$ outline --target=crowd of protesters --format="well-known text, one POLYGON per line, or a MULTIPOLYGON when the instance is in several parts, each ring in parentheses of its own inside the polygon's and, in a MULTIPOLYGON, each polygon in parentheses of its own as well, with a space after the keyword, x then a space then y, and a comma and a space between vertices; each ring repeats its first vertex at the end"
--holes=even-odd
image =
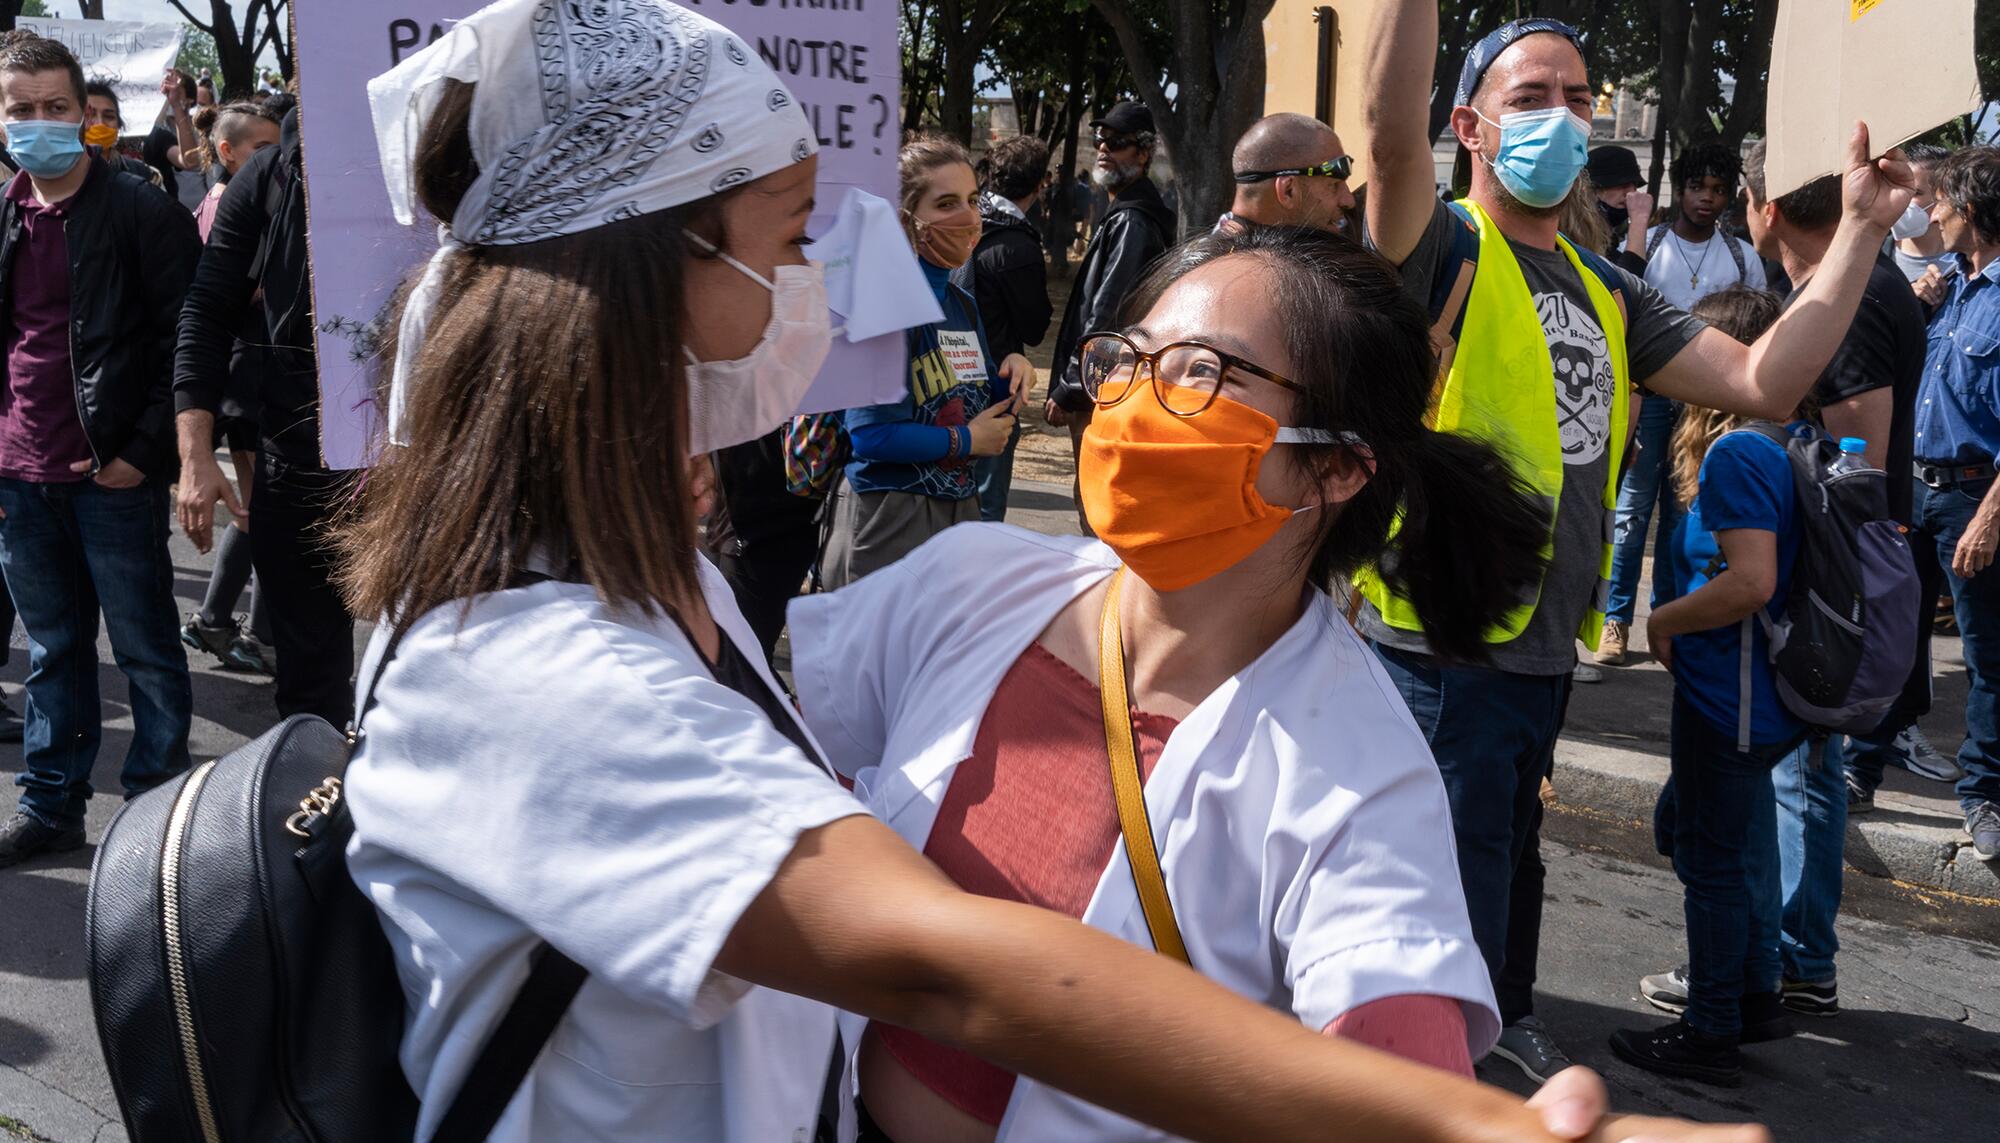
POLYGON ((1741 1051, 1839 1011, 1835 964, 1844 830, 1893 765, 1956 783, 1974 855, 2000 859, 2000 413, 2000 150, 1915 148, 1875 160, 1858 128, 1844 173, 1768 194, 1762 146, 1685 148, 1656 211, 1630 150, 1589 146, 1592 93, 1577 32, 1556 20, 1514 20, 1477 42, 1456 75, 1450 131, 1475 161, 1462 198, 1437 195, 1428 118, 1438 35, 1433 5, 1388 9, 1365 57, 1365 157, 1312 117, 1279 113, 1253 124, 1228 155, 1236 195, 1222 217, 1182 228, 1152 173, 1160 138, 1143 102, 1095 118, 1089 185, 1057 186, 1044 142, 1010 138, 978 157, 938 136, 902 146, 897 217, 942 317, 910 330, 899 400, 771 425, 725 412, 722 386, 803 389, 832 341, 820 271, 800 249, 817 168, 804 118, 730 32, 665 0, 608 0, 539 22, 535 0, 501 0, 372 84, 394 202, 447 221, 449 240, 385 319, 390 446, 364 482, 321 461, 298 112, 286 94, 217 103, 212 82, 170 73, 161 120, 139 134, 59 44, 20 32, 0 41, 0 102, 14 174, 0 203, 0 569, 30 649, 19 810, 0 827, 0 867, 80 847, 99 736, 98 615, 131 691, 128 799, 189 769, 189 649, 275 680, 274 713, 354 721, 354 615, 380 619, 359 677, 367 725, 347 776, 351 875, 376 904, 409 994, 403 1062, 430 1131, 517 988, 537 938, 583 969, 561 1050, 538 1060, 492 1138, 810 1138, 822 1119, 861 1141, 1296 1137, 1339 1119, 1369 1138, 1579 1137, 1605 1101, 1534 1008, 1543 893, 1542 799, 1573 688, 1631 660, 1648 535, 1655 535, 1644 648, 1673 673, 1670 767, 1655 833, 1686 889, 1687 961, 1639 984, 1676 1022, 1611 1038, 1631 1066, 1723 1085, 1743 1082, 1741 1051), (1786 705, 1771 638, 1806 550, 1789 444, 1825 435, 1887 478, 1887 516, 1906 528, 1923 599, 1907 683, 1873 730, 1830 734, 1786 705), (1027 401, 1070 438, 1080 538, 1002 527, 1027 401), (617 136, 691 97, 706 144, 664 151, 607 136, 568 201, 503 173, 555 161, 581 110, 619 102, 617 136), (1930 705, 1929 635, 1947 598, 1972 679, 1963 747, 1945 760, 1914 727, 1930 705), (616 38, 625 20, 701 50, 574 70, 542 41, 616 38), (1042 220, 1056 194, 1078 215, 1102 192, 1058 314, 1042 220), (167 541, 175 521, 215 565, 199 610, 178 615, 167 541), (1545 1086, 1531 1106, 1461 1081, 1489 1053, 1545 1086), (715 63, 691 96, 673 78, 688 57, 715 63), (789 628, 791 689, 767 662, 789 628), (1053 336, 1053 371, 1042 379, 1026 354, 1053 336))

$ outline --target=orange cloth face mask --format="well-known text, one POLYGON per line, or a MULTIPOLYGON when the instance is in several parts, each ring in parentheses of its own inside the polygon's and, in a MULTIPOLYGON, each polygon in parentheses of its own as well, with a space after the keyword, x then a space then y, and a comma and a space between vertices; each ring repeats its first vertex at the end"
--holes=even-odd
POLYGON ((97 124, 86 128, 83 135, 85 143, 104 149, 114 148, 118 143, 120 138, 118 129, 106 124, 97 124))
MULTIPOLYGON (((1083 436, 1079 464, 1082 503, 1093 529, 1133 572, 1156 590, 1177 592, 1231 568, 1271 538, 1296 510, 1266 503, 1255 487, 1262 461, 1280 437, 1280 425, 1270 416, 1219 394, 1205 411, 1190 418, 1170 413, 1151 392, 1135 392, 1113 406, 1097 408, 1083 436)), ((1288 439, 1317 439, 1312 430, 1287 430, 1288 439)))

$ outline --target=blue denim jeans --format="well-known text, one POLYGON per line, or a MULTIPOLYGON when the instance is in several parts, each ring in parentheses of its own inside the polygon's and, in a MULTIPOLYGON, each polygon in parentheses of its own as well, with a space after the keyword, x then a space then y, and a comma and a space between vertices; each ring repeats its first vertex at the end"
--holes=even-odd
POLYGON ((1956 786, 1962 808, 1969 811, 1983 801, 2000 805, 2000 569, 1990 568, 1966 580, 1951 572, 1951 557, 1978 504, 1993 483, 1991 479, 1946 488, 1921 490, 1914 542, 1933 542, 1953 599, 1970 686, 1965 711, 1966 736, 1956 755, 1966 773, 1956 786))
POLYGON ((973 463, 973 475, 977 486, 981 521, 996 523, 1004 522, 1009 498, 1017 448, 1022 430, 1017 422, 1003 453, 996 456, 977 458, 973 463))
POLYGON ((187 769, 192 700, 167 544, 169 523, 167 488, 150 480, 134 489, 110 490, 90 481, 44 484, 0 478, 0 564, 29 643, 20 809, 45 824, 62 829, 81 824, 102 732, 96 645, 101 610, 117 664, 127 677, 134 730, 121 775, 126 795, 138 794, 187 769))
MULTIPOLYGON (((1678 404, 1667 398, 1647 394, 1642 401, 1637 432, 1638 451, 1622 477, 1616 506, 1613 562, 1606 614, 1607 619, 1630 624, 1635 614, 1637 588, 1642 573, 1646 535, 1657 504, 1659 516, 1658 540, 1655 545, 1655 576, 1662 574, 1666 566, 1663 555, 1682 513, 1673 494, 1670 455, 1671 436, 1678 417, 1678 404)), ((1657 587, 1652 598, 1659 600, 1657 587)))
POLYGON ((1842 736, 1833 735, 1822 741, 1807 741, 1780 760, 1772 772, 1777 805, 1777 843, 1783 905, 1780 954, 1785 978, 1821 984, 1834 979, 1838 941, 1834 927, 1842 896, 1844 839, 1847 817, 1847 805, 1842 736))
MULTIPOLYGON (((1570 675, 1532 676, 1475 668, 1442 666, 1436 659, 1376 645, 1377 652, 1432 749, 1448 796, 1460 875, 1473 935, 1498 989, 1507 959, 1511 891, 1517 869, 1538 839, 1540 781, 1549 770, 1571 683, 1570 675)), ((1536 946, 1537 933, 1515 932, 1512 942, 1517 959, 1536 946)))
POLYGON ((1672 714, 1670 756, 1673 785, 1671 823, 1673 865, 1684 887, 1688 947, 1689 1025, 1706 1034, 1735 1037, 1741 1033, 1741 1001, 1747 994, 1776 992, 1779 987, 1779 870, 1773 766, 1796 747, 1796 742, 1737 751, 1734 737, 1704 719, 1677 691, 1672 714))

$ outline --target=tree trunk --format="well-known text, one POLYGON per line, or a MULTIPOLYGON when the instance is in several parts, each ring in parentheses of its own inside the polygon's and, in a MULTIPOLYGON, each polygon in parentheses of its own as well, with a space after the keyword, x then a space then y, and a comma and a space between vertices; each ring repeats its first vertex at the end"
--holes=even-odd
POLYGON ((974 91, 973 56, 977 54, 962 26, 955 29, 949 23, 941 25, 943 54, 943 80, 941 93, 940 126, 943 132, 969 147, 972 143, 972 118, 974 91))
POLYGON ((1716 70, 1715 44, 1721 32, 1722 0, 1696 0, 1687 7, 1689 17, 1684 45, 1681 88, 1673 129, 1677 151, 1717 135, 1717 127, 1711 118, 1710 109, 1719 99, 1719 82, 1716 70))
POLYGON ((918 0, 910 26, 910 50, 908 64, 904 69, 905 99, 902 127, 905 132, 915 130, 921 125, 928 70, 924 64, 923 37, 929 11, 929 0, 918 0))
POLYGON ((1181 233, 1205 229, 1231 204, 1234 186, 1226 164, 1213 157, 1227 155, 1242 132, 1263 112, 1264 48, 1262 24, 1275 0, 1233 0, 1226 22, 1216 22, 1212 0, 1168 0, 1165 18, 1173 39, 1172 67, 1162 69, 1149 56, 1130 0, 1092 0, 1116 35, 1130 70, 1175 165, 1181 233), (1165 74, 1171 74, 1177 90, 1170 102, 1161 83, 1165 74))
POLYGON ((1082 12, 1069 14, 1069 49, 1066 61, 1066 97, 1056 121, 1061 143, 1060 159, 1045 232, 1046 245, 1059 276, 1068 277, 1071 225, 1080 225, 1083 220, 1074 218, 1072 189, 1078 156, 1078 133, 1086 108, 1086 63, 1090 55, 1089 47, 1099 37, 1086 33, 1082 12))
POLYGON ((1435 80, 1429 116, 1429 139, 1434 143, 1447 126, 1456 100, 1455 91, 1464 56, 1470 45, 1470 21, 1475 5, 1463 2, 1453 6, 1449 25, 1441 21, 1438 56, 1435 67, 1435 80))
POLYGON ((104 0, 79 0, 81 18, 89 20, 101 20, 105 19, 104 10, 104 0))
POLYGON ((1660 7, 1660 65, 1658 71, 1658 125, 1656 129, 1649 181, 1661 206, 1667 206, 1663 185, 1667 140, 1680 112, 1683 95, 1684 66, 1686 62, 1690 19, 1689 5, 1681 3, 1663 3, 1660 7))
POLYGON ((1762 133, 1765 125, 1770 59, 1778 12, 1778 0, 1757 0, 1750 33, 1742 57, 1736 61, 1732 73, 1738 78, 1731 110, 1724 124, 1723 141, 1732 148, 1740 148, 1742 141, 1754 132, 1762 133))
POLYGON ((0 0, 0 32, 9 32, 16 29, 16 23, 23 5, 23 0, 0 0))

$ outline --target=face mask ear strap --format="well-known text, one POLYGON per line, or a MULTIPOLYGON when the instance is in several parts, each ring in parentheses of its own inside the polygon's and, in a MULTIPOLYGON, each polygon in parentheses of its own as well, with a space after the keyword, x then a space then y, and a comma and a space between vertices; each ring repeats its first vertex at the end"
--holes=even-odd
POLYGON ((1376 473, 1376 459, 1373 450, 1360 435, 1350 431, 1340 431, 1295 427, 1279 428, 1273 443, 1291 444, 1340 445, 1352 450, 1363 463, 1371 477, 1376 473))
POLYGON ((776 287, 769 279, 753 270, 697 233, 684 229, 684 236, 701 249, 738 270, 771 292, 776 293, 776 287))

